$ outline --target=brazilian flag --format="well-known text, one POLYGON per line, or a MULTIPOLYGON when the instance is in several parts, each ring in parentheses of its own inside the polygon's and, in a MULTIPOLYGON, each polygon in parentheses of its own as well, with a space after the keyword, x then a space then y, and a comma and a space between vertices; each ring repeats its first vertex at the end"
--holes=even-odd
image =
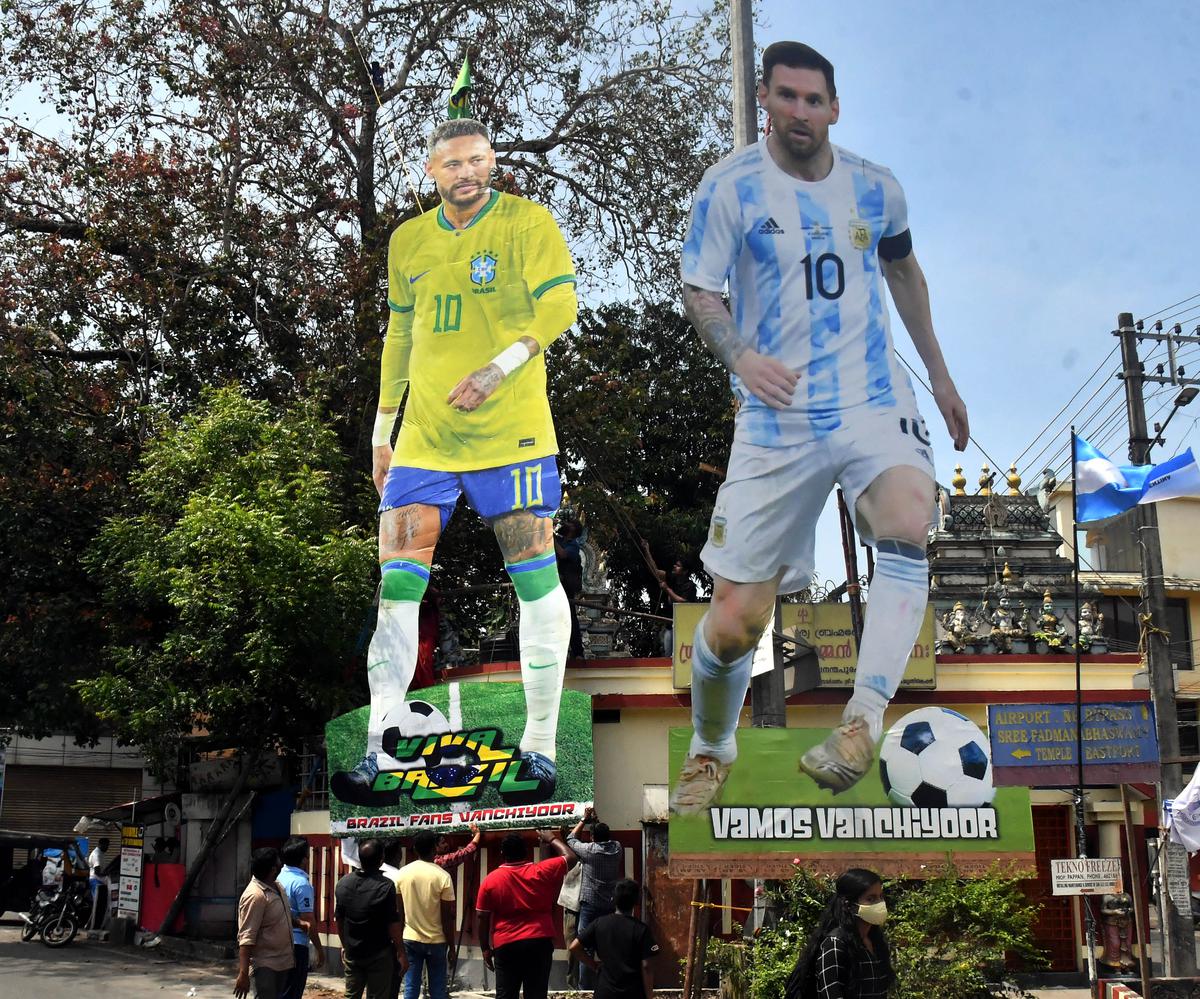
POLYGON ((450 92, 448 103, 448 115, 450 119, 467 118, 471 116, 470 105, 470 94, 473 86, 471 76, 469 61, 469 55, 465 55, 459 74, 450 92))

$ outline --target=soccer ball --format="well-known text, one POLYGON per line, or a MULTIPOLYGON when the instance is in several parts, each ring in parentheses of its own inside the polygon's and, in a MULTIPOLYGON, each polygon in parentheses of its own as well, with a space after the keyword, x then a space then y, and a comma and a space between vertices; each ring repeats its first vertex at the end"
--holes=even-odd
MULTIPOLYGON (((451 731, 449 720, 437 707, 423 700, 406 701, 385 713, 382 719, 382 746, 385 753, 398 759, 396 751, 398 740, 444 733, 451 731)), ((418 766, 424 766, 424 758, 411 761, 418 766)))
POLYGON ((988 740, 979 727, 958 712, 939 707, 925 707, 904 715, 885 734, 880 752, 879 768, 883 786, 891 802, 903 806, 932 807, 975 807, 991 805, 995 794, 988 740))

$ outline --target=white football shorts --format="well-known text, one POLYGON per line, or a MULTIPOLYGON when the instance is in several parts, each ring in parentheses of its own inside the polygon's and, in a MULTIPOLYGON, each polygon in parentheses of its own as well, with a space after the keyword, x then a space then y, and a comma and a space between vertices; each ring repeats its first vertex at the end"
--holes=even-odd
MULTIPOLYGON (((701 554, 706 570, 734 582, 756 582, 771 579, 783 567, 780 594, 808 588, 814 568, 815 526, 834 485, 841 485, 852 516, 856 516, 856 502, 879 474, 892 467, 913 466, 934 478, 933 454, 924 422, 910 407, 903 411, 892 408, 843 415, 842 426, 823 437, 786 446, 766 447, 734 440, 726 476, 715 503, 707 542, 701 554)), ((876 539, 866 536, 855 521, 863 540, 872 545, 876 539)), ((934 497, 930 490, 931 518, 934 497)))

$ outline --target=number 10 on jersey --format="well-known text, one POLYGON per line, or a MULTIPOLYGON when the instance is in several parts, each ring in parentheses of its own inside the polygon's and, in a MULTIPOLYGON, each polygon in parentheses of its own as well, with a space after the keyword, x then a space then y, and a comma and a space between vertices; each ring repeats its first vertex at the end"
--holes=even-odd
POLYGON ((514 493, 514 503, 512 507, 514 511, 543 505, 542 482, 542 463, 510 469, 510 473, 513 481, 514 493), (524 491, 521 490, 524 483, 524 491))

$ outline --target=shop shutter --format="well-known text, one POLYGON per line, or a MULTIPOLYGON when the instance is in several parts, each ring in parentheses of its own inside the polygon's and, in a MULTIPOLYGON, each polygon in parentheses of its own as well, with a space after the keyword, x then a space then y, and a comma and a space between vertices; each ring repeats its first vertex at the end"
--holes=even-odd
POLYGON ((0 799, 0 829, 69 836, 81 816, 140 798, 143 771, 131 768, 111 769, 90 767, 9 765, 6 769, 2 801, 0 799))

